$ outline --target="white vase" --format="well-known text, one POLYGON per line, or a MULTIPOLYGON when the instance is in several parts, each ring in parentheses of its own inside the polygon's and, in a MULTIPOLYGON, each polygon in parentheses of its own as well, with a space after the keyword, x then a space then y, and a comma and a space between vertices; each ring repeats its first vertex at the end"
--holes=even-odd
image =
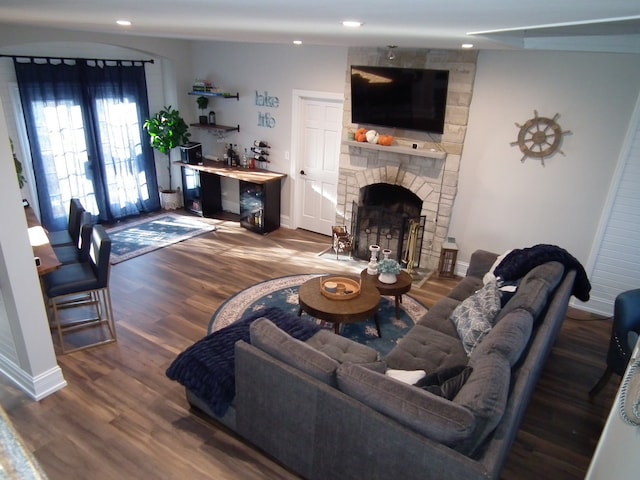
POLYGON ((392 284, 396 282, 397 280, 397 275, 392 273, 380 273, 378 277, 378 280, 383 283, 388 284, 392 284))
POLYGON ((370 275, 378 275, 378 255, 381 248, 377 245, 369 245, 369 249, 371 253, 371 257, 367 269, 367 273, 370 275))

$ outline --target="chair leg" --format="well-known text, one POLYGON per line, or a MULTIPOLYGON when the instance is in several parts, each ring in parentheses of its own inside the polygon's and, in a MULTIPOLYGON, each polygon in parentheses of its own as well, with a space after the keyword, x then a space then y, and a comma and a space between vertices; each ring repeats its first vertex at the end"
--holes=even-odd
POLYGON ((115 325, 110 295, 108 287, 101 289, 88 292, 78 295, 77 294, 49 299, 49 303, 53 316, 53 323, 52 327, 56 329, 59 342, 60 354, 64 354, 100 345, 117 341, 115 325), (98 327, 102 327, 106 325, 108 332, 108 338, 77 347, 73 348, 67 348, 65 344, 64 337, 65 333, 85 328, 98 327), (93 305, 95 316, 91 318, 76 319, 69 324, 63 325, 60 316, 60 310, 69 309, 76 307, 87 307, 93 305))
POLYGON ((589 396, 592 397, 601 391, 603 387, 607 384, 611 377, 613 370, 609 367, 607 367, 600 379, 596 384, 589 392, 589 396))

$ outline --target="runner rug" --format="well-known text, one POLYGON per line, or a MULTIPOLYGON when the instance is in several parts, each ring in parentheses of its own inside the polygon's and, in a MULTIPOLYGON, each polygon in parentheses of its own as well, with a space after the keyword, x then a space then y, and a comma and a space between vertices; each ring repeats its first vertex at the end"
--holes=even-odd
MULTIPOLYGON (((209 333, 219 330, 258 311, 271 307, 276 307, 293 314, 298 315, 298 289, 303 283, 320 274, 302 274, 282 277, 262 282, 241 291, 228 299, 213 315, 209 325, 209 333)), ((409 295, 404 294, 402 300, 399 319, 395 315, 395 303, 393 297, 382 297, 378 316, 381 328, 382 338, 378 337, 376 327, 373 319, 362 322, 343 325, 341 332, 343 336, 376 349, 384 357, 395 345, 398 340, 427 312, 427 308, 409 295)), ((303 312, 300 321, 317 320, 303 312)), ((319 321, 325 328, 333 330, 333 323, 319 321)))
POLYGON ((201 234, 216 230, 215 226, 204 221, 186 216, 171 213, 124 224, 106 230, 112 242, 111 264, 115 264, 188 239, 201 234))

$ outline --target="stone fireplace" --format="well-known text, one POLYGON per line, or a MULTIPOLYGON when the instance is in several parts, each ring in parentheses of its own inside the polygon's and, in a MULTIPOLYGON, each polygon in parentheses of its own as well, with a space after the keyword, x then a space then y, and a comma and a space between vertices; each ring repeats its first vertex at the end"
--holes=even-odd
MULTIPOLYGON (((353 235, 362 235, 356 242, 363 243, 373 232, 356 232, 363 222, 358 216, 362 206, 368 203, 369 195, 382 184, 395 188, 385 190, 393 211, 398 201, 403 203, 406 198, 416 198, 415 208, 419 210, 419 219, 423 224, 416 261, 422 268, 433 271, 437 268, 441 247, 447 237, 452 208, 457 191, 459 165, 464 141, 478 53, 465 51, 398 49, 395 61, 387 59, 386 49, 351 48, 349 52, 344 106, 343 141, 341 148, 336 220, 336 225, 351 225, 353 235), (450 73, 444 133, 440 135, 354 124, 351 121, 349 72, 351 65, 378 65, 402 67, 448 69, 450 73), (362 127, 374 129, 381 133, 395 136, 395 144, 391 147, 361 144, 348 140, 348 131, 362 127)), ((395 224, 391 213, 383 221, 400 230, 404 212, 396 214, 395 224)), ((388 231, 382 231, 381 247, 385 248, 384 241, 388 235, 388 231)), ((399 250, 405 249, 400 238, 399 250)))

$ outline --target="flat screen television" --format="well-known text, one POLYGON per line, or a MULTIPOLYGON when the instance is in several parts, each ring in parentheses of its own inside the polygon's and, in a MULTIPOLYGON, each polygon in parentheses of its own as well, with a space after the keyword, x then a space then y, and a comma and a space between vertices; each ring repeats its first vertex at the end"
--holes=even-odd
POLYGON ((351 66, 351 93, 352 123, 398 128, 430 133, 443 133, 444 127, 449 72, 444 70, 386 67, 374 66, 351 66))

